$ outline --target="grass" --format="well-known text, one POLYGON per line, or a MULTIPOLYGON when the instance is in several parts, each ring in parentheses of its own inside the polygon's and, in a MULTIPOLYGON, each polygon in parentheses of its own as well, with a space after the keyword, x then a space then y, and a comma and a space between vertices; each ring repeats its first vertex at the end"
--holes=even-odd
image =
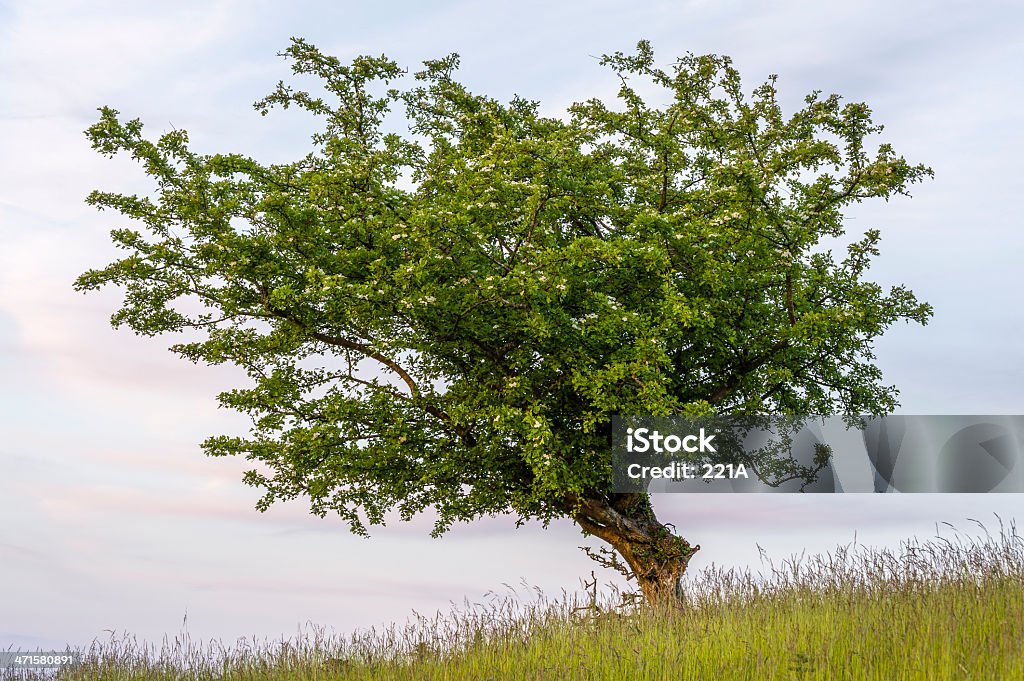
POLYGON ((659 609, 625 605, 629 599, 614 591, 549 600, 536 590, 525 596, 514 592, 430 618, 416 615, 404 625, 358 632, 344 638, 313 628, 295 640, 223 647, 220 643, 194 644, 186 636, 164 641, 160 649, 125 638, 93 643, 80 666, 60 671, 60 681, 208 679, 237 680, 420 679, 424 680, 701 679, 876 679, 883 680, 1024 679, 1024 541, 1013 524, 999 523, 999 533, 905 542, 896 552, 850 545, 821 556, 793 558, 777 566, 767 560, 761 573, 710 568, 686 579, 686 604, 680 609, 659 609))

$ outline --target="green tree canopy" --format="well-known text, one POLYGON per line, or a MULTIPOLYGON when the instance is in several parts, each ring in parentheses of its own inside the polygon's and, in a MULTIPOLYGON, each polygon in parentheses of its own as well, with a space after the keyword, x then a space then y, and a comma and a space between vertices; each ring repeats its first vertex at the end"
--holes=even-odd
POLYGON ((127 152, 157 184, 149 197, 94 191, 87 201, 132 219, 111 235, 126 257, 78 277, 76 289, 122 286, 126 297, 111 321, 145 335, 189 331, 171 350, 192 361, 243 366, 253 383, 219 395, 220 404, 252 415, 250 437, 211 437, 202 444, 208 455, 240 455, 262 464, 244 480, 262 489, 261 511, 277 500, 307 497, 315 514, 337 513, 360 535, 395 509, 405 518, 436 508, 435 534, 485 514, 514 513, 520 520, 569 518, 619 551, 649 599, 671 591, 696 548, 655 519, 647 494, 615 494, 611 489, 610 422, 615 414, 884 414, 895 408, 897 394, 873 364, 872 341, 898 319, 925 323, 932 311, 902 285, 887 290, 863 278, 880 239, 869 229, 838 257, 821 247, 824 239, 844 235, 843 210, 858 201, 901 194, 932 171, 907 162, 884 143, 871 152, 865 141, 880 130, 867 106, 814 92, 792 116, 782 114, 773 77, 747 95, 728 57, 689 55, 658 69, 649 43, 601 59, 622 80, 617 103, 593 99, 572 105, 562 118, 540 116, 538 103, 517 97, 506 103, 471 92, 456 80, 457 55, 426 62, 411 84, 398 64, 384 57, 359 57, 347 65, 296 38, 286 52, 296 75, 318 77, 322 92, 312 93, 281 84, 255 108, 300 107, 323 121, 310 153, 292 163, 267 165, 241 153, 203 155, 190 150, 186 131, 173 130, 150 142, 138 120, 124 121, 109 107, 87 132, 94 148, 106 156, 127 152), (390 131, 384 121, 391 110, 405 112, 408 130, 390 131), (637 84, 664 94, 661 106, 642 98, 637 84))

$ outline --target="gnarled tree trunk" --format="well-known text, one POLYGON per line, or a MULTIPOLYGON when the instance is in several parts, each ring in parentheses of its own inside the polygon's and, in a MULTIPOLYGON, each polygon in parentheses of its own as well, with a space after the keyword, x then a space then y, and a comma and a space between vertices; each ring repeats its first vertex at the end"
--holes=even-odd
POLYGON ((648 494, 630 493, 626 494, 613 494, 606 497, 587 497, 574 500, 572 517, 586 533, 604 540, 621 556, 636 579, 644 598, 649 604, 678 602, 680 596, 678 585, 692 555, 700 549, 700 545, 692 546, 655 517, 648 494))

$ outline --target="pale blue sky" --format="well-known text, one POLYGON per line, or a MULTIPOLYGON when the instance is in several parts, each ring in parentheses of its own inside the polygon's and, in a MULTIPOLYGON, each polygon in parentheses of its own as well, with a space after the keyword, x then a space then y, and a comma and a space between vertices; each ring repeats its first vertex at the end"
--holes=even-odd
MULTIPOLYGON (((290 637, 304 621, 346 630, 436 609, 524 579, 551 592, 573 587, 595 566, 578 550, 579 531, 568 523, 517 529, 504 517, 461 527, 439 542, 428 537, 429 520, 389 527, 368 541, 348 536, 342 523, 311 517, 299 503, 260 514, 252 508, 259 493, 241 484, 244 461, 205 459, 196 444, 210 434, 244 431, 243 418, 216 408, 215 393, 236 384, 239 372, 188 365, 166 351, 167 342, 111 331, 106 321, 119 299, 115 290, 85 297, 70 290, 75 275, 114 257, 107 233, 119 220, 83 204, 89 190, 147 191, 144 175, 127 160, 107 161, 90 150, 82 132, 105 104, 146 122, 150 133, 185 127, 199 152, 240 151, 282 161, 305 153, 308 122, 290 112, 260 118, 250 106, 290 73, 278 53, 297 35, 340 57, 384 53, 411 67, 453 51, 462 54, 462 77, 474 89, 503 99, 519 92, 555 115, 573 100, 614 95, 618 83, 594 58, 650 38, 663 63, 688 51, 730 54, 751 88, 777 72, 781 97, 791 110, 814 88, 870 103, 896 151, 935 168, 936 179, 916 188, 914 197, 851 212, 850 229, 881 228, 883 254, 871 274, 882 283, 906 282, 937 310, 931 326, 894 328, 878 346, 879 364, 902 390, 903 413, 1023 414, 1020 291, 1024 289, 1020 213, 1023 91, 1017 67, 1024 62, 1022 10, 1010 2, 500 2, 390 3, 223 1, 156 3, 0 1, 0 373, 3 383, 0 453, 0 646, 84 644, 110 628, 153 640, 179 631, 185 611, 193 637, 290 637)), ((1020 495, 769 497, 702 496, 698 499, 662 496, 654 500, 661 516, 702 547, 692 565, 756 563, 758 542, 776 556, 827 549, 853 538, 881 544, 933 533, 936 522, 1019 517, 1020 495)))

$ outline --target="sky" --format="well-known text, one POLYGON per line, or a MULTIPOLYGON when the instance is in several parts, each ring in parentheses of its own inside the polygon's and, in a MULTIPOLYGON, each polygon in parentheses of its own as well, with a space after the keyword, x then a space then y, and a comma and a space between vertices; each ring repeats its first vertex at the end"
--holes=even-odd
MULTIPOLYGON (((1017 68, 1024 62, 1024 8, 1013 2, 751 2, 698 0, 653 2, 289 2, 210 0, 169 3, 0 0, 0 401, 0 649, 79 646, 120 631, 152 642, 186 629, 194 639, 282 638, 311 623, 344 632, 438 610, 525 582, 552 594, 577 589, 595 566, 577 547, 585 541, 569 521, 516 528, 511 517, 486 518, 431 540, 429 517, 378 529, 369 540, 350 536, 341 520, 315 518, 299 501, 256 512, 258 491, 241 484, 245 461, 206 458, 197 444, 210 435, 247 432, 243 416, 217 408, 216 393, 245 383, 240 371, 193 365, 167 352, 167 339, 137 337, 107 324, 121 297, 112 289, 84 296, 71 290, 76 275, 116 258, 107 233, 122 222, 83 203, 89 191, 147 192, 145 173, 125 159, 107 160, 91 150, 83 133, 105 104, 146 123, 149 134, 184 128, 199 153, 243 152, 266 161, 286 161, 307 154, 310 122, 292 110, 261 118, 251 106, 291 74, 280 53, 296 35, 341 58, 383 53, 414 70, 422 61, 458 52, 461 78, 471 89, 506 101, 515 94, 541 101, 544 113, 556 116, 575 100, 613 97, 619 83, 597 58, 649 38, 662 65, 688 52, 730 54, 749 91, 775 72, 782 104, 791 113, 813 89, 869 103, 898 154, 933 167, 936 178, 914 188, 914 198, 858 207, 848 214, 851 233, 877 226, 884 240, 870 277, 883 284, 906 283, 936 310, 928 327, 895 326, 876 345, 879 366, 901 391, 901 414, 1024 414, 1021 353, 1024 238, 1017 211, 1022 185, 1024 87, 1017 68)), ((690 565, 758 566, 758 545, 775 558, 825 551, 850 541, 881 546, 934 535, 937 528, 1023 518, 1021 495, 657 495, 657 514, 702 548, 690 565)))

